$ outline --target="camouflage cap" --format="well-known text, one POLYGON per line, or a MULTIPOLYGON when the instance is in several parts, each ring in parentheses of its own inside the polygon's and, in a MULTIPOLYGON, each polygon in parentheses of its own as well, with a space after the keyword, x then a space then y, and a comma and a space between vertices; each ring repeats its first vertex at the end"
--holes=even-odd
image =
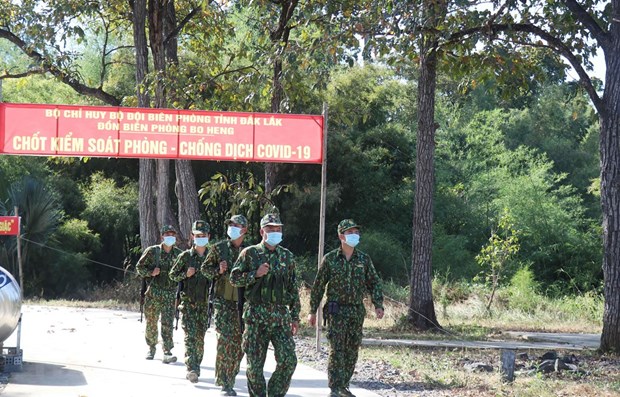
POLYGON ((260 226, 261 228, 265 226, 271 225, 276 226, 281 226, 283 225, 278 214, 270 213, 272 214, 267 214, 262 218, 260 222, 260 226))
POLYGON ((161 229, 161 233, 162 235, 168 232, 175 232, 176 234, 176 231, 174 227, 172 225, 166 224, 167 225, 163 225, 161 229))
POLYGON ((210 229, 210 227, 208 223, 202 220, 198 220, 193 223, 192 228, 192 234, 205 234, 209 233, 210 229))
POLYGON ((238 224, 244 226, 242 227, 247 227, 248 223, 248 221, 246 217, 242 215, 232 215, 231 218, 225 221, 225 224, 228 225, 232 223, 238 224))
POLYGON ((343 219, 338 225, 338 234, 342 234, 347 230, 354 228, 362 229, 361 228, 361 226, 356 223, 353 219, 343 219))

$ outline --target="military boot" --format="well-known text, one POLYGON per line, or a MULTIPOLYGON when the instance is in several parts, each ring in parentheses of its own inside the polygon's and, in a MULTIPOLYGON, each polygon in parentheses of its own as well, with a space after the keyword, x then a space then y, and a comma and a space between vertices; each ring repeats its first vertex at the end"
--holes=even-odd
POLYGON ((162 363, 166 364, 173 363, 177 361, 177 357, 171 354, 173 353, 169 352, 165 352, 162 361, 162 363))
POLYGON ((237 394, 232 387, 229 387, 223 386, 221 390, 220 394, 224 396, 236 396, 237 394))
POLYGON ((339 389, 340 396, 343 397, 355 397, 355 395, 351 393, 351 392, 347 386, 346 388, 339 389))
POLYGON ((186 375, 186 379, 187 379, 192 383, 197 383, 199 377, 196 371, 191 370, 193 371, 189 371, 186 375))
POLYGON ((146 356, 144 357, 148 360, 153 360, 156 350, 155 348, 151 347, 148 352, 146 356))

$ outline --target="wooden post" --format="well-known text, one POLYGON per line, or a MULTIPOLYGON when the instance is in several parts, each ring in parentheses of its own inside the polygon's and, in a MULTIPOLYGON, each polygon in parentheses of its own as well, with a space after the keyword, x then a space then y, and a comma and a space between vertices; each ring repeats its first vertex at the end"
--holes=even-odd
POLYGON ((18 208, 16 205, 14 208, 15 216, 19 217, 18 218, 18 233, 16 237, 17 245, 17 250, 18 270, 19 274, 20 294, 20 301, 23 301, 23 293, 24 287, 23 272, 21 254, 21 219, 18 213, 18 208))
POLYGON ((514 379, 515 363, 515 359, 516 353, 512 350, 501 350, 501 366, 500 373, 502 381, 508 382, 512 382, 514 379))
MULTIPOLYGON (((327 103, 323 103, 323 134, 322 157, 321 184, 320 213, 320 219, 318 253, 318 264, 317 268, 319 268, 324 254, 325 226, 326 208, 326 181, 327 173, 326 169, 327 165, 327 140, 328 108, 327 103)), ((321 326, 322 322, 322 312, 320 304, 316 314, 316 351, 320 353, 321 326)))

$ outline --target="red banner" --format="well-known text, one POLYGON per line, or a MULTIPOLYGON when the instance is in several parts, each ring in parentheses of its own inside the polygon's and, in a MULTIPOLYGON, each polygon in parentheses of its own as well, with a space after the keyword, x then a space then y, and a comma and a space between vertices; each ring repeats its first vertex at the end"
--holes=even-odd
POLYGON ((138 108, 79 106, 0 103, 0 153, 25 155, 144 158, 306 163, 322 163, 323 116, 311 115, 198 111, 138 108))
POLYGON ((19 229, 20 221, 18 216, 0 216, 0 235, 19 235, 19 229))

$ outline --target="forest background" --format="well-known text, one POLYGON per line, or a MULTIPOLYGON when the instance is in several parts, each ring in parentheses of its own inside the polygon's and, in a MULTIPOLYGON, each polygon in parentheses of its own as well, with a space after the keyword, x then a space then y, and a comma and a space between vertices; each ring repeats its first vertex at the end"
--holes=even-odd
MULTIPOLYGON (((326 251, 337 247, 336 226, 342 218, 353 218, 364 226, 361 249, 371 255, 390 296, 406 301, 412 273, 413 213, 419 126, 420 52, 393 39, 400 32, 378 34, 367 26, 379 26, 406 14, 391 2, 377 2, 365 12, 361 2, 305 4, 293 1, 149 3, 149 42, 151 67, 139 75, 135 3, 68 1, 41 3, 25 1, 19 8, 4 2, 0 45, 2 100, 8 102, 143 106, 153 100, 152 106, 191 109, 321 114, 323 102, 329 105, 327 159, 326 251), (161 48, 173 38, 177 41, 176 54, 165 53, 166 67, 160 67, 154 11, 176 6, 177 25, 169 26, 161 48)), ((569 78, 569 67, 544 45, 527 47, 500 40, 500 45, 470 45, 469 50, 454 47, 439 60, 436 84, 432 226, 432 277, 444 283, 488 283, 491 287, 526 273, 539 293, 555 297, 587 295, 603 297, 599 136, 599 120, 585 86, 569 78)), ((152 235, 142 235, 138 202, 144 190, 141 159, 51 158, 1 156, 0 161, 0 211, 9 215, 17 205, 23 220, 24 296, 47 298, 85 298, 93 288, 123 282, 144 246, 155 242, 152 235)), ((251 220, 251 241, 258 241, 257 219, 273 206, 279 209, 285 224, 283 244, 297 255, 303 280, 311 284, 317 265, 321 170, 319 166, 195 161, 190 164, 199 203, 198 216, 211 223, 213 240, 224 238, 223 220, 232 213, 246 213, 251 220)), ((170 209, 181 218, 180 183, 165 184, 155 178, 150 187, 173 204, 170 209)), ((1 237, 0 262, 17 275, 14 238, 1 237)), ((447 15, 483 19, 491 14, 455 1, 447 15)), ((158 174, 179 168, 171 162, 159 162, 158 174)), ((600 90, 603 82, 593 78, 594 87, 600 90)))

